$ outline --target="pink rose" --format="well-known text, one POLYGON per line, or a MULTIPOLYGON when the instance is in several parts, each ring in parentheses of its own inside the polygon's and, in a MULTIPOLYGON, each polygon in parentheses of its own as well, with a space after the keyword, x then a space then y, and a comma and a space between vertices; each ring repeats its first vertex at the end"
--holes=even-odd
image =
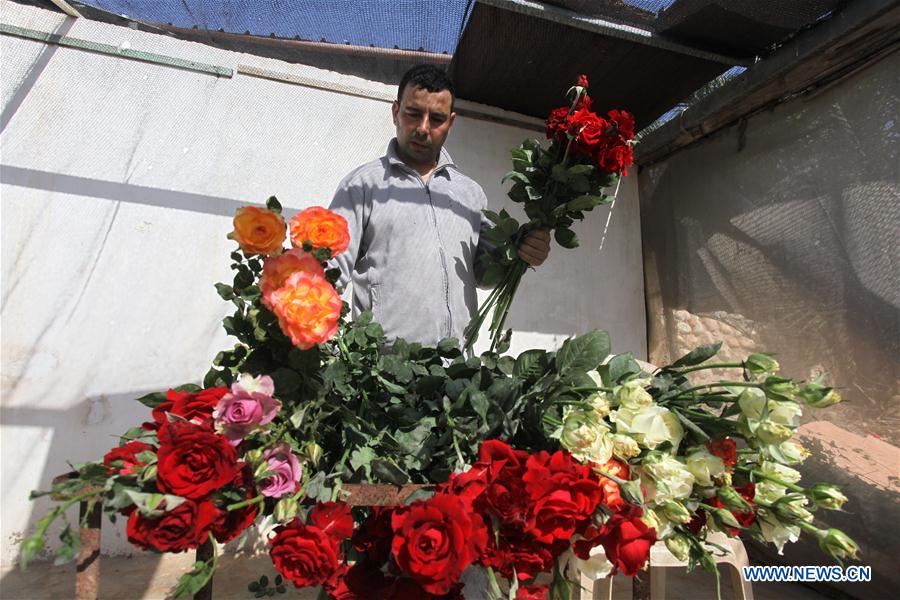
POLYGON ((239 380, 232 385, 231 392, 226 394, 219 400, 213 413, 217 430, 224 434, 232 445, 237 445, 251 432, 271 422, 281 408, 281 402, 273 397, 274 389, 273 379, 266 375, 255 377, 243 373, 239 380))
POLYGON ((286 443, 281 443, 263 453, 268 463, 268 469, 274 473, 262 481, 259 486, 259 490, 264 496, 276 498, 295 493, 298 489, 303 470, 299 460, 291 451, 290 446, 286 443))

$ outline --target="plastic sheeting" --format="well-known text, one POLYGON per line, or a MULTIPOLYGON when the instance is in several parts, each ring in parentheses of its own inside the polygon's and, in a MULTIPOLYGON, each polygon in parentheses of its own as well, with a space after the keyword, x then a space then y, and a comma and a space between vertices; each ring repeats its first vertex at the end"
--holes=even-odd
MULTIPOLYGON (((723 340, 722 359, 741 360, 751 351, 775 351, 785 373, 806 380, 827 372, 827 380, 837 385, 846 403, 820 411, 807 409, 803 431, 813 455, 804 465, 804 480, 846 483, 851 514, 827 513, 816 517, 843 529, 862 544, 863 563, 874 566, 874 582, 845 589, 859 598, 891 597, 900 583, 895 561, 900 549, 895 528, 900 519, 900 248, 897 225, 900 214, 900 55, 896 52, 849 79, 818 94, 783 104, 641 171, 640 184, 651 362, 662 365, 697 344, 723 340)), ((785 550, 791 564, 821 564, 819 549, 800 545, 785 550)))

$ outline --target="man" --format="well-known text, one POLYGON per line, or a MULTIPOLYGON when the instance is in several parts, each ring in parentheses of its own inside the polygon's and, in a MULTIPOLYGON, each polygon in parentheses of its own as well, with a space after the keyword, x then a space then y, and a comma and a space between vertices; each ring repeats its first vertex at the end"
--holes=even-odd
MULTIPOLYGON (((443 146, 455 120, 453 83, 444 71, 432 65, 419 65, 409 70, 401 80, 392 111, 397 136, 389 143, 386 156, 356 168, 340 182, 330 208, 347 219, 351 240, 348 250, 335 260, 342 270, 341 285, 353 281, 353 315, 370 309, 390 340, 398 337, 432 346, 444 337, 464 338, 464 331, 477 307, 475 259, 489 248, 479 234, 490 225, 480 212, 488 205, 483 190, 477 183, 460 172, 443 146)), ((520 245, 519 256, 534 267, 543 263, 549 252, 549 232, 532 232, 520 245)))

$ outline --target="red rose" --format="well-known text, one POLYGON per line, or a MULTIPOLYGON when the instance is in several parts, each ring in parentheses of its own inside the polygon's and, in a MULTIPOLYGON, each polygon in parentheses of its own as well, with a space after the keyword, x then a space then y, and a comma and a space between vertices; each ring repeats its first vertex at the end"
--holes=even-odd
POLYGON ((194 423, 183 421, 174 421, 163 426, 159 435, 158 466, 157 481, 161 491, 192 499, 202 498, 214 490, 232 482, 239 472, 236 451, 226 438, 194 423))
POLYGON ((635 121, 633 115, 627 111, 611 110, 608 114, 609 125, 614 128, 614 134, 626 141, 634 137, 634 129, 635 121))
POLYGON ((546 122, 546 135, 547 139, 553 139, 557 138, 564 142, 566 132, 568 128, 569 107, 564 106, 552 110, 546 122))
POLYGON ((544 585, 533 585, 531 586, 523 586, 518 588, 515 598, 517 600, 547 600, 549 592, 548 586, 544 585))
POLYGON ((579 464, 566 451, 558 451, 552 455, 542 451, 531 455, 526 464, 526 473, 522 476, 530 501, 525 527, 527 531, 533 534, 538 541, 549 543, 558 540, 570 539, 574 533, 582 531, 601 500, 603 493, 598 477, 589 466, 579 464))
POLYGON ((584 88, 588 88, 589 86, 588 78, 585 74, 581 74, 577 77, 576 84, 578 86, 584 88))
POLYGON ((258 513, 258 504, 252 504, 241 508, 230 511, 226 510, 219 510, 218 515, 211 528, 213 534, 216 540, 221 543, 226 543, 237 537, 253 523, 258 513))
POLYGON ((451 473, 449 479, 446 484, 439 486, 438 490, 457 497, 466 502, 471 507, 488 486, 490 474, 490 467, 482 464, 476 464, 468 471, 461 473, 451 473))
POLYGON ((179 552, 191 549, 195 549, 207 539, 208 532, 217 515, 218 510, 211 501, 195 502, 188 500, 157 518, 147 518, 136 510, 131 513, 127 525, 127 537, 130 542, 141 549, 163 552, 179 552))
POLYGON ((339 544, 353 534, 354 528, 354 522, 348 505, 343 502, 319 502, 310 511, 308 523, 317 527, 330 536, 339 544))
POLYGON ((304 525, 295 519, 291 524, 277 528, 275 537, 271 541, 270 555, 275 567, 285 578, 290 580, 298 587, 322 585, 332 577, 338 567, 339 555, 338 545, 334 539, 316 526, 304 525))
POLYGON ((630 145, 622 143, 617 143, 604 146, 597 152, 596 157, 597 163, 600 168, 611 173, 620 173, 627 175, 625 168, 633 164, 633 151, 630 145))
POLYGON ((212 413, 219 400, 230 390, 226 387, 215 387, 191 393, 170 389, 167 393, 167 400, 154 408, 151 413, 155 421, 161 425, 167 422, 166 412, 182 417, 186 420, 200 423, 212 417, 212 413))
POLYGON ((487 486, 477 500, 475 508, 480 512, 489 512, 505 523, 517 522, 522 519, 527 508, 528 498, 522 478, 525 472, 525 465, 529 455, 525 452, 511 448, 508 444, 499 440, 487 440, 479 447, 479 460, 473 468, 488 468, 485 478, 487 486))
POLYGON ((518 526, 511 526, 501 530, 499 535, 495 536, 489 533, 487 546, 480 561, 483 566, 490 567, 507 579, 517 578, 521 581, 526 581, 532 579, 541 573, 550 571, 556 557, 568 547, 567 541, 557 543, 551 546, 540 543, 532 535, 525 533, 518 526))
POLYGON ((111 475, 117 472, 121 475, 132 475, 136 474, 136 468, 142 466, 146 463, 139 462, 135 455, 145 451, 154 451, 155 447, 140 441, 131 441, 123 445, 112 449, 104 455, 103 464, 108 467, 108 471, 111 475))
POLYGON ((387 588, 391 583, 385 576, 378 565, 370 561, 356 562, 352 567, 341 565, 324 586, 330 598, 334 600, 368 600, 372 598, 383 598, 387 588))
POLYGON ((590 559, 590 550, 598 545, 602 544, 607 558, 613 565, 613 573, 620 569, 625 575, 635 576, 649 558, 650 549, 656 541, 656 532, 640 519, 643 511, 640 507, 630 505, 624 512, 616 513, 598 529, 593 526, 589 527, 584 535, 585 539, 575 542, 574 547, 575 554, 584 560, 590 559))
POLYGON ((425 501, 416 501, 406 506, 396 508, 392 517, 393 540, 392 551, 399 568, 418 582, 424 590, 432 594, 447 594, 458 581, 464 569, 480 555, 487 541, 486 529, 479 515, 468 510, 464 501, 451 495, 440 493, 425 501))
POLYGON ((393 535, 391 523, 393 508, 389 507, 373 507, 371 515, 366 520, 353 534, 352 543, 357 550, 364 553, 373 561, 379 564, 386 562, 390 554, 393 535))
POLYGON ((723 462, 726 468, 730 468, 737 464, 737 449, 735 441, 728 437, 712 439, 707 443, 707 447, 710 453, 720 458, 723 462))
POLYGON ((609 125, 606 121, 585 107, 582 107, 569 117, 569 132, 574 139, 571 149, 572 154, 578 156, 588 156, 594 153, 605 141, 605 135, 609 125))
MULTIPOLYGON (((755 510, 751 508, 748 512, 731 512, 741 527, 746 528, 753 524, 756 520, 756 514, 755 510)), ((755 496, 755 484, 751 482, 744 486, 737 486, 734 488, 741 496, 745 500, 752 505, 752 502, 755 496)), ((716 496, 706 500, 707 504, 716 508, 725 508, 724 503, 716 496)), ((734 537, 740 536, 740 528, 727 527, 728 532, 734 537)))

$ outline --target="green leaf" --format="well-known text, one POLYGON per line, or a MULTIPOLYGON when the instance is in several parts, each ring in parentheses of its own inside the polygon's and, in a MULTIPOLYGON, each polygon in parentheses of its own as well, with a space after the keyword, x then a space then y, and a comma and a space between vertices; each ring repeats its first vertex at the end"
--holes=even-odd
POLYGON ((167 392, 153 392, 155 393, 150 393, 138 398, 137 401, 150 408, 155 408, 167 400, 167 392))
POLYGON ((226 284, 220 283, 216 283, 215 286, 216 289, 221 298, 227 301, 233 299, 235 296, 234 291, 232 287, 226 284))
POLYGON ((527 378, 533 378, 544 372, 543 360, 547 354, 545 350, 536 349, 527 350, 519 354, 515 361, 515 365, 513 369, 513 374, 520 377, 527 378))
POLYGON ((295 371, 291 369, 282 367, 277 369, 270 374, 274 382, 277 396, 282 398, 291 396, 295 394, 300 390, 303 380, 301 376, 295 371))
POLYGON ((713 344, 699 346, 677 360, 670 366, 675 367, 681 367, 698 365, 708 360, 717 354, 721 346, 721 342, 713 344))
POLYGON ((379 339, 384 336, 384 332, 382 326, 378 323, 372 323, 368 324, 365 328, 365 332, 368 337, 374 339, 379 339))
POLYGON ((572 175, 586 175, 590 173, 594 170, 594 166, 587 164, 577 164, 569 167, 568 172, 572 175))
POLYGON ((631 353, 624 353, 616 356, 609 361, 609 380, 615 384, 620 383, 623 377, 627 375, 640 373, 641 369, 639 365, 634 359, 631 353))
POLYGON ((575 192, 580 193, 585 193, 589 192, 590 188, 590 184, 589 180, 586 176, 582 175, 576 175, 571 178, 568 183, 569 188, 575 192))
POLYGON ((691 420, 676 409, 672 408, 671 410, 686 428, 700 438, 701 441, 708 441, 711 437, 691 420))
POLYGON ((274 582, 276 586, 281 585, 283 582, 283 578, 280 574, 275 576, 274 582))
POLYGON ((564 227, 562 228, 557 228, 554 232, 554 236, 558 244, 563 247, 570 249, 578 247, 579 243, 578 239, 575 233, 569 229, 564 227))
POLYGON ((273 212, 281 214, 282 210, 282 206, 279 202, 275 196, 270 196, 266 203, 266 207, 273 212))
POLYGON ((207 562, 199 561, 194 563, 193 569, 189 572, 182 575, 171 593, 176 598, 187 598, 193 596, 203 588, 213 575, 214 571, 211 564, 207 562))
POLYGON ((565 204, 565 210, 571 212, 589 210, 603 203, 604 198, 602 196, 581 195, 565 204))
POLYGON ((569 177, 569 173, 565 167, 561 164, 555 164, 551 170, 551 175, 552 179, 561 183, 566 183, 569 177))
POLYGON ((487 424, 487 415, 490 405, 488 398, 482 391, 474 391, 469 394, 469 400, 476 414, 481 418, 483 423, 487 424))
POLYGON ((45 544, 40 529, 39 532, 28 538, 22 543, 21 548, 20 565, 23 570, 27 569, 27 565, 43 550, 45 544))
POLYGON ((437 346, 437 349, 439 356, 447 358, 454 358, 462 355, 459 346, 459 341, 455 338, 445 338, 440 340, 437 346))
POLYGON ((371 460, 371 466, 373 475, 381 481, 388 483, 392 483, 396 485, 403 485, 409 482, 409 476, 392 461, 385 458, 371 460))
POLYGON ((269 579, 266 575, 262 575, 260 578, 259 582, 261 587, 267 587, 269 583, 269 579))
POLYGON ((594 330, 584 335, 566 340, 557 354, 556 361, 560 373, 573 370, 585 372, 596 368, 610 352, 610 342, 608 332, 600 330, 594 330))
POLYGON ((392 382, 386 379, 379 374, 376 377, 377 379, 384 387, 389 393, 394 394, 403 395, 407 393, 407 388, 392 382))
POLYGON ((511 180, 516 182, 520 182, 524 184, 530 183, 529 179, 524 172, 516 171, 510 171, 503 176, 501 180, 501 184, 507 181, 511 180))
POLYGON ((373 315, 371 311, 367 310, 359 314, 355 322, 358 325, 363 326, 367 325, 373 321, 373 315))
POLYGON ((252 593, 258 591, 260 586, 258 581, 253 581, 248 584, 248 591, 252 593))

